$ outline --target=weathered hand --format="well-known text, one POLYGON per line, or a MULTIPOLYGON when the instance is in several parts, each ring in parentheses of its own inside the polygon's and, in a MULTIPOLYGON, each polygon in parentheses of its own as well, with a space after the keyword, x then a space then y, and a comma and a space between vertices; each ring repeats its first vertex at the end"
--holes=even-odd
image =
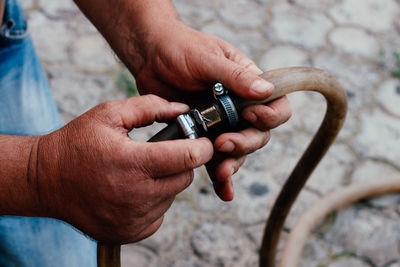
POLYGON ((193 168, 200 166, 211 159, 213 152, 212 143, 207 139, 166 141, 155 143, 136 142, 128 137, 128 133, 132 128, 144 126, 156 121, 166 121, 188 110, 188 106, 177 103, 170 103, 153 95, 149 95, 101 104, 71 122, 61 129, 41 138, 38 143, 36 178, 40 201, 46 207, 49 216, 61 219, 70 223, 97 240, 109 243, 126 243, 140 240, 154 233, 162 223, 163 215, 170 206, 176 194, 183 190, 193 181, 193 168))
MULTIPOLYGON (((199 32, 188 27, 177 20, 170 20, 165 23, 154 23, 149 30, 142 35, 140 43, 141 59, 136 58, 134 65, 129 64, 129 60, 126 62, 136 77, 138 88, 141 94, 153 93, 169 100, 185 102, 193 106, 202 103, 209 103, 211 96, 211 88, 215 82, 220 82, 241 97, 251 99, 265 99, 273 92, 273 85, 258 77, 262 72, 252 61, 231 45, 214 36, 199 32)), ((253 106, 244 110, 242 116, 253 124, 255 128, 250 128, 238 133, 226 133, 217 138, 214 144, 215 149, 225 155, 217 155, 214 160, 207 165, 209 174, 213 181, 216 192, 222 200, 230 200, 234 197, 231 177, 243 163, 246 155, 264 146, 269 140, 269 130, 287 121, 292 114, 287 99, 284 97, 266 106, 253 106)))

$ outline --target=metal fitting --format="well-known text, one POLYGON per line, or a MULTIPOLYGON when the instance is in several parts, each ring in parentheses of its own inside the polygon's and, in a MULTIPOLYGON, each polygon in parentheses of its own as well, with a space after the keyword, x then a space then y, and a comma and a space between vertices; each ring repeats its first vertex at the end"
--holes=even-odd
POLYGON ((185 137, 190 139, 194 139, 198 138, 198 136, 196 132, 195 125, 191 117, 187 114, 182 114, 177 117, 177 121, 183 132, 185 137))
POLYGON ((222 106, 226 114, 229 124, 232 128, 234 128, 238 125, 239 121, 239 116, 234 104, 228 94, 224 94, 226 95, 218 96, 217 98, 222 106))
POLYGON ((225 94, 225 90, 222 84, 220 83, 216 83, 213 88, 214 97, 215 96, 219 96, 225 94))
POLYGON ((205 125, 207 129, 222 121, 222 119, 218 111, 215 107, 216 106, 212 106, 200 112, 202 120, 203 120, 205 125))

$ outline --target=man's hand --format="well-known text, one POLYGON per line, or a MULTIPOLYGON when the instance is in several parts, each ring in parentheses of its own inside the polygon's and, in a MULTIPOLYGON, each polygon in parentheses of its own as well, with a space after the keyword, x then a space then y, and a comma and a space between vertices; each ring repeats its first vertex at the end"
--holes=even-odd
POLYGON ((97 240, 109 243, 126 243, 140 240, 152 234, 159 228, 164 214, 173 202, 175 195, 191 184, 193 177, 193 168, 200 166, 211 159, 213 152, 212 143, 207 139, 166 141, 155 143, 136 142, 128 137, 128 132, 133 128, 148 125, 155 121, 167 121, 188 110, 188 106, 177 103, 170 103, 153 95, 149 95, 101 104, 71 122, 56 132, 40 138, 35 151, 37 155, 35 171, 29 177, 37 182, 32 184, 37 186, 39 201, 47 210, 47 216, 58 218, 70 223, 97 240))
MULTIPOLYGON (((147 46, 141 51, 144 51, 141 65, 132 67, 140 93, 153 93, 170 100, 185 102, 193 106, 200 104, 210 103, 212 95, 212 87, 215 82, 220 82, 240 96, 249 99, 265 99, 273 92, 273 85, 257 76, 262 73, 253 62, 235 48, 217 37, 196 31, 177 21, 172 20, 161 25, 152 25, 149 39, 144 42, 147 46)), ((254 128, 249 128, 237 133, 227 133, 220 136, 215 140, 214 147, 218 153, 211 162, 207 164, 207 168, 217 194, 224 200, 231 200, 233 196, 233 189, 231 177, 244 162, 246 154, 251 153, 265 145, 269 139, 269 130, 287 121, 292 114, 287 99, 284 97, 266 106, 253 106, 244 110, 242 116, 253 124, 254 128)))
MULTIPOLYGON (((113 49, 134 75, 137 81, 138 87, 141 94, 150 93, 158 95, 171 101, 181 101, 191 105, 199 103, 208 103, 211 93, 212 85, 216 82, 220 82, 241 97, 251 99, 265 99, 273 92, 273 85, 257 77, 262 73, 252 61, 231 45, 216 37, 191 29, 180 22, 172 4, 169 0, 155 0, 151 1, 143 0, 120 0, 116 5, 114 1, 104 0, 74 0, 105 37, 113 49)), ((219 160, 213 160, 208 166, 208 170, 216 191, 222 200, 230 200, 234 197, 231 176, 243 164, 245 155, 252 152, 265 145, 269 139, 269 130, 276 127, 289 119, 291 112, 287 99, 283 97, 266 106, 253 106, 244 110, 242 116, 253 124, 255 128, 250 128, 238 133, 227 133, 218 137, 214 144, 215 149, 224 156, 217 156, 219 160)))

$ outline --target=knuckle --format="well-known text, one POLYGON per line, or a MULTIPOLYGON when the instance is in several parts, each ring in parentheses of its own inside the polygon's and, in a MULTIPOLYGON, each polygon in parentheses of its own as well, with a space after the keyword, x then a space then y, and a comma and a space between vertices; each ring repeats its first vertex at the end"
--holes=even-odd
POLYGON ((284 121, 282 122, 287 122, 292 116, 292 110, 290 106, 288 106, 288 107, 285 114, 284 121))
POLYGON ((282 113, 278 110, 271 110, 273 111, 269 114, 269 118, 265 120, 266 125, 267 124, 272 128, 276 127, 282 120, 282 113))
POLYGON ((196 148, 191 148, 186 151, 184 158, 184 162, 185 166, 187 169, 191 169, 201 164, 201 153, 200 149, 196 148))
POLYGON ((271 136, 269 131, 267 131, 263 136, 262 141, 261 139, 260 147, 264 147, 269 141, 271 136))
POLYGON ((144 96, 146 99, 146 100, 153 103, 154 102, 161 102, 162 100, 161 98, 153 94, 149 94, 144 96))
POLYGON ((117 101, 106 101, 108 102, 101 103, 98 107, 103 111, 109 112, 110 111, 114 109, 117 104, 117 101))
POLYGON ((250 70, 248 70, 248 69, 244 67, 239 67, 241 68, 237 68, 232 71, 232 78, 237 81, 240 80, 244 79, 244 78, 250 74, 250 70))
POLYGON ((192 182, 193 182, 194 176, 194 171, 192 170, 188 172, 185 174, 184 185, 183 183, 184 188, 185 188, 189 187, 192 182))
POLYGON ((236 142, 235 147, 234 154, 237 155, 242 155, 247 154, 250 150, 250 148, 248 142, 236 142))

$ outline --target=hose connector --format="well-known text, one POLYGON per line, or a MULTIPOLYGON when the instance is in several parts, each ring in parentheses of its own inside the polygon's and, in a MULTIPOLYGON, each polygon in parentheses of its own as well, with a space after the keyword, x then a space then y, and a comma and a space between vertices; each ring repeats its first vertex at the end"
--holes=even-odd
POLYGON ((198 135, 196 131, 195 125, 190 115, 188 114, 182 114, 177 117, 178 126, 179 125, 185 137, 185 138, 194 139, 198 138, 198 135))
POLYGON ((229 125, 232 129, 236 128, 239 122, 239 115, 235 106, 231 98, 228 93, 228 92, 223 86, 221 83, 216 83, 214 86, 213 90, 214 94, 214 98, 220 103, 225 113, 229 123, 229 125))

